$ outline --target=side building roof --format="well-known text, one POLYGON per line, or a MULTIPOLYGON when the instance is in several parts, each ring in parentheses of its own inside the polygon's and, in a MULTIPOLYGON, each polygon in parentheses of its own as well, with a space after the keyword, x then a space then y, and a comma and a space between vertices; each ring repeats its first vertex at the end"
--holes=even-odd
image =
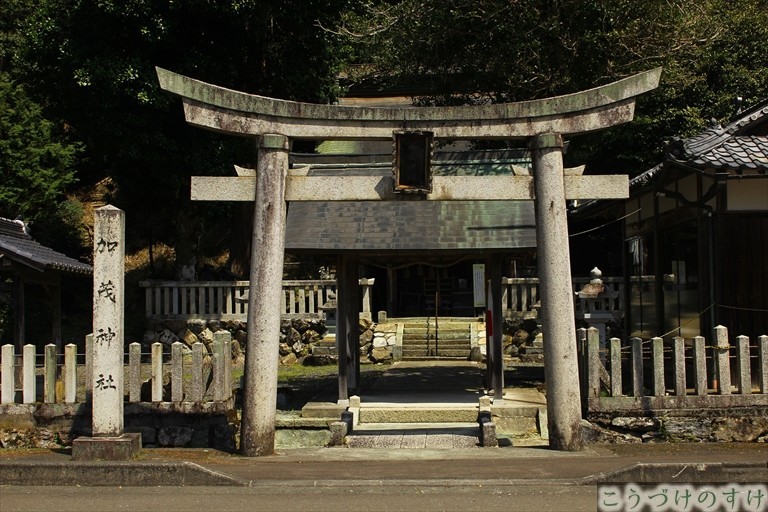
POLYGON ((0 217, 0 257, 10 260, 42 272, 48 270, 80 274, 91 274, 93 270, 91 265, 79 261, 38 243, 25 231, 25 225, 22 221, 12 220, 0 217))
POLYGON ((679 164, 705 172, 715 173, 722 172, 736 175, 753 174, 768 175, 768 98, 747 111, 737 114, 731 122, 724 127, 714 123, 697 135, 686 139, 674 138, 669 144, 665 161, 630 180, 630 187, 641 187, 655 180, 663 171, 665 166, 679 164))

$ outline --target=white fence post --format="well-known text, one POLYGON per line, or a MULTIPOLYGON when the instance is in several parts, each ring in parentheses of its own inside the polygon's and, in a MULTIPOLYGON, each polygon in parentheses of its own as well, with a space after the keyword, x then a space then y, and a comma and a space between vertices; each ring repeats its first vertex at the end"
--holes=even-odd
POLYGON ((739 379, 739 393, 743 395, 751 394, 752 391, 751 386, 750 351, 749 344, 749 338, 746 336, 737 336, 737 364, 739 379))
POLYGON ((57 357, 56 346, 52 344, 45 345, 44 354, 44 403, 56 403, 56 388, 57 366, 57 357))
POLYGON ((653 337, 652 342, 653 370, 654 392, 654 396, 664 396, 665 392, 664 371, 663 338, 657 337, 653 337))
POLYGON ((0 364, 2 372, 2 380, 0 381, 1 393, 0 402, 4 404, 15 403, 15 359, 14 346, 11 344, 2 345, 2 360, 0 364))
POLYGON ((694 344, 693 349, 694 371, 696 395, 701 396, 706 396, 708 391, 707 376, 707 369, 705 343, 705 338, 701 336, 695 336, 693 342, 694 344))
POLYGON ((171 402, 179 402, 183 401, 183 368, 182 351, 183 343, 177 341, 172 344, 171 351, 171 402))
POLYGON ((152 344, 151 353, 151 369, 152 391, 152 402, 163 402, 163 363, 162 359, 163 355, 163 348, 161 343, 157 342, 152 344))
POLYGON ((622 396, 622 376, 621 347, 621 340, 618 338, 611 338, 609 342, 610 346, 611 390, 611 396, 622 396))
POLYGON ((600 356, 600 345, 599 332, 594 328, 587 329, 587 358, 589 371, 588 376, 589 396, 595 398, 600 397, 600 378, 601 374, 600 367, 602 364, 600 356))
POLYGON ((674 366, 675 392, 675 396, 686 396, 686 379, 685 356, 685 339, 681 337, 675 337, 673 346, 674 366))
POLYGON ((93 347, 94 337, 92 333, 85 336, 85 398, 86 402, 92 402, 93 394, 93 387, 95 379, 93 377, 93 347))
POLYGON ((191 384, 187 399, 194 402, 198 402, 203 400, 203 354, 204 344, 200 342, 192 344, 191 384))
POLYGON ((631 344, 632 364, 632 388, 633 396, 638 397, 644 396, 644 387, 643 364, 642 358, 643 350, 642 346, 643 342, 641 338, 634 337, 630 339, 631 344))
POLYGON ((141 372, 141 345, 136 342, 129 344, 129 355, 128 386, 129 403, 136 403, 141 401, 141 387, 142 383, 141 372))
POLYGON ((727 328, 721 325, 714 328, 714 332, 717 369, 717 373, 719 385, 719 390, 721 395, 731 395, 730 355, 727 328))
POLYGON ((77 400, 77 349, 76 345, 70 343, 65 346, 64 381, 64 399, 65 403, 75 403, 77 400))
POLYGON ((36 348, 33 344, 28 344, 23 347, 23 403, 30 404, 37 401, 36 390, 36 348))

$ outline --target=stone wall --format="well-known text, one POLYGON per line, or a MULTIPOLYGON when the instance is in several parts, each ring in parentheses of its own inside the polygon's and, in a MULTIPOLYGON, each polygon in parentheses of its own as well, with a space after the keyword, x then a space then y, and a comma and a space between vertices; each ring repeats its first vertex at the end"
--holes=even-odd
MULTIPOLYGON (((190 347, 196 343, 203 343, 210 355, 211 351, 210 345, 213 341, 213 333, 223 329, 232 333, 232 359, 242 361, 244 352, 247 348, 247 323, 233 320, 227 321, 195 319, 192 320, 169 320, 153 323, 144 334, 142 342, 142 352, 149 352, 152 343, 161 342, 169 348, 174 342, 179 341, 190 347)), ((280 364, 291 364, 303 362, 307 356, 311 355, 314 348, 327 331, 324 319, 287 319, 282 321, 280 331, 275 338, 275 342, 279 344, 280 364)))
POLYGON ((626 411, 613 413, 590 414, 589 421, 583 421, 585 441, 597 443, 645 443, 670 442, 768 442, 768 407, 746 407, 727 409, 679 409, 661 410, 640 414, 633 414, 626 411))
MULTIPOLYGON (((143 447, 209 447, 226 451, 234 451, 237 427, 236 411, 230 402, 198 404, 149 403, 126 404, 124 409, 125 433, 141 433, 143 447)), ((91 409, 89 404, 5 404, 0 406, 0 448, 26 448, 30 447, 53 448, 70 446, 75 438, 81 436, 91 436, 91 409)))

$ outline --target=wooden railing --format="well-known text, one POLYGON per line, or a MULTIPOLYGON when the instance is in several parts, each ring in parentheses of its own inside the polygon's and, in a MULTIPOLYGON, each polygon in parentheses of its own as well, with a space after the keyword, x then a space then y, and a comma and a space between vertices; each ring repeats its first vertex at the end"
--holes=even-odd
MULTIPOLYGON (((212 281, 186 282, 172 281, 142 281, 139 285, 145 289, 146 317, 152 319, 195 319, 238 320, 243 321, 247 318, 249 281, 234 281, 230 282, 212 281)), ((326 303, 336 290, 336 280, 285 280, 283 286, 281 313, 286 316, 319 317, 319 307, 326 303)))
MULTIPOLYGON (((540 306, 539 289, 539 278, 508 278, 504 277, 502 281, 502 312, 505 317, 535 317, 540 306)), ((605 277, 602 281, 606 288, 606 297, 601 299, 601 309, 608 313, 612 313, 618 319, 622 317, 625 311, 624 282, 623 277, 605 277)), ((577 318, 591 311, 588 300, 579 298, 576 294, 574 304, 577 318)), ((585 284, 589 283, 591 277, 576 277, 572 279, 574 294, 581 290, 585 284)), ((632 279, 646 281, 653 281, 653 276, 640 276, 632 279)), ((594 300, 590 302, 594 305, 594 300)))
MULTIPOLYGON (((139 285, 145 289, 146 316, 150 319, 195 319, 244 321, 247 317, 249 281, 208 281, 192 282, 170 281, 142 281, 139 285)), ((336 280, 285 280, 283 284, 283 293, 281 314, 285 317, 317 318, 321 316, 320 308, 336 293, 336 280)), ((539 278, 506 278, 502 279, 502 310, 504 317, 537 317, 539 306, 539 278)), ((606 287, 606 297, 602 299, 601 310, 613 314, 617 321, 625 315, 624 279, 620 277, 607 277, 602 279, 606 287)), ((359 279, 362 290, 361 312, 371 314, 371 288, 374 284, 374 279, 359 279)), ((588 304, 594 305, 594 300, 590 303, 576 296, 575 307, 577 319, 590 311, 588 304)), ((573 289, 575 294, 589 281, 589 277, 573 277, 573 289)), ((654 276, 639 276, 630 279, 646 282, 653 281, 654 276)))
POLYGON ((605 350, 601 348, 597 329, 579 329, 578 340, 582 396, 591 412, 628 411, 644 411, 683 408, 698 409, 703 408, 768 406, 768 336, 760 336, 755 343, 745 336, 737 336, 734 344, 729 343, 727 328, 718 325, 713 335, 714 340, 708 344, 703 336, 694 337, 692 342, 677 336, 670 344, 659 337, 646 340, 632 337, 626 345, 617 338, 610 339, 605 350))
MULTIPOLYGON (((194 410, 194 404, 229 401, 233 395, 232 391, 231 334, 227 331, 216 332, 208 353, 203 343, 196 343, 190 348, 180 342, 173 343, 168 354, 168 348, 160 343, 153 343, 150 354, 141 354, 140 343, 130 343, 126 357, 128 364, 124 366, 124 390, 126 403, 153 403, 172 402, 182 409, 186 403, 194 410), (142 384, 148 377, 151 387, 151 396, 142 397, 142 384), (164 388, 164 380, 170 380, 170 389, 164 388), (150 363, 141 361, 149 355, 150 363)), ((14 353, 14 345, 3 345, 0 354, 0 404, 22 403, 26 404, 45 403, 78 403, 89 402, 93 392, 98 392, 99 379, 94 379, 91 358, 92 335, 86 338, 86 354, 77 354, 75 344, 65 346, 63 367, 57 366, 59 360, 55 345, 51 344, 45 346, 42 354, 37 354, 35 345, 25 345, 20 358, 14 353), (38 388, 38 375, 42 375, 42 386, 38 388)))

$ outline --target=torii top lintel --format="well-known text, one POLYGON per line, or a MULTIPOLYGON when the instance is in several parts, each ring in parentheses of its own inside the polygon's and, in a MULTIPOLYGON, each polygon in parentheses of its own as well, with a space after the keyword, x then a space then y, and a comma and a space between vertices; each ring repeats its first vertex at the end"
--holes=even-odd
POLYGON ((635 97, 657 88, 662 68, 652 69, 606 85, 571 94, 543 99, 500 104, 444 107, 406 107, 394 108, 327 105, 288 101, 245 93, 202 82, 161 68, 156 68, 161 88, 182 97, 186 119, 190 124, 234 135, 254 136, 269 133, 279 134, 294 138, 329 139, 390 139, 394 130, 430 130, 438 138, 465 139, 500 138, 529 138, 543 133, 576 134, 598 130, 631 121, 634 115, 635 97))

